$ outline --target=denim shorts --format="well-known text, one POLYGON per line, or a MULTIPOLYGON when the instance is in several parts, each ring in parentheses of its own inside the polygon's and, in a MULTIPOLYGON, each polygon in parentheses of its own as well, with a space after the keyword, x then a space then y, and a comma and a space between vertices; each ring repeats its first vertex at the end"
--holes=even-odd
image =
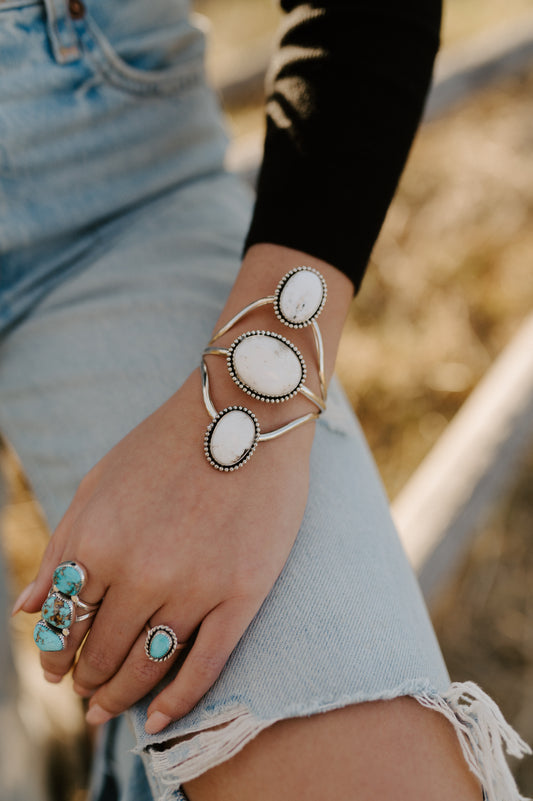
MULTIPOLYGON (((227 139, 216 97, 204 81, 204 27, 192 16, 183 0, 0 0, 0 429, 16 449, 52 530, 69 504, 81 478, 126 433, 168 398, 195 368, 237 272, 253 202, 252 192, 223 168, 227 139)), ((491 794, 491 762, 481 750, 487 730, 512 737, 496 720, 490 701, 475 684, 451 685, 416 581, 399 542, 380 479, 358 423, 338 384, 333 381, 328 410, 317 424, 312 454, 310 495, 301 529, 282 574, 231 656, 219 679, 191 712, 154 737, 143 732, 148 698, 106 727, 94 766, 92 798, 107 799, 112 785, 121 801, 183 799, 182 784, 229 757, 265 728, 282 719, 319 713, 359 702, 409 695, 446 715, 456 727, 465 754, 491 794)), ((506 801, 517 797, 506 783, 506 801)))

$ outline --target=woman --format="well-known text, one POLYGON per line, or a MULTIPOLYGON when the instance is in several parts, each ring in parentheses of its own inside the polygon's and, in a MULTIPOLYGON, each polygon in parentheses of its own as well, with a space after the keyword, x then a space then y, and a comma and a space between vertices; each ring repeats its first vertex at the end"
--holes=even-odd
POLYGON ((255 207, 247 190, 223 168, 225 138, 217 105, 203 78, 203 35, 188 17, 185 1, 5 0, 0 6, 2 145, 2 326, 0 427, 18 451, 54 532, 36 580, 18 599, 14 611, 43 612, 35 634, 46 679, 57 683, 71 668, 82 645, 73 674, 75 691, 90 699, 87 720, 107 727, 95 768, 93 799, 248 799, 313 798, 481 799, 519 798, 504 761, 500 738, 517 754, 526 749, 478 687, 450 684, 420 594, 398 543, 382 489, 362 435, 340 391, 331 378, 342 325, 396 185, 421 114, 438 42, 440 3, 414 0, 404 3, 282 2, 287 16, 268 91, 265 152, 255 207), (271 343, 302 369, 298 382, 271 404, 256 396, 266 373, 252 347, 252 384, 233 381, 225 364, 243 335, 253 333, 276 361, 271 343), (323 288, 311 326, 288 330, 279 316, 283 283, 300 267, 323 288), (262 434, 304 421, 275 439, 255 439, 239 450, 234 441, 258 419, 262 434), (245 414, 227 429, 217 423, 227 409, 245 414), (123 712, 131 722, 135 742, 129 742, 123 712))

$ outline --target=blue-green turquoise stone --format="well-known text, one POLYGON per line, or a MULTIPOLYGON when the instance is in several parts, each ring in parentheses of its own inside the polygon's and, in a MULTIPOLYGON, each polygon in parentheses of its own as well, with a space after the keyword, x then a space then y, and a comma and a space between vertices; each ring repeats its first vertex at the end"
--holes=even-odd
POLYGON ((58 566, 54 572, 53 577, 53 584, 59 591, 68 596, 78 595, 82 588, 83 584, 83 576, 79 569, 73 564, 66 563, 58 566))
POLYGON ((41 611, 43 619, 50 625, 60 629, 69 628, 72 622, 73 614, 73 602, 66 599, 57 593, 54 593, 47 598, 44 603, 41 611))
POLYGON ((64 644, 63 638, 55 631, 42 621, 40 621, 35 625, 33 636, 36 644, 40 650, 46 652, 63 650, 64 644))
POLYGON ((171 651, 173 644, 172 640, 169 634, 164 632, 155 633, 150 642, 149 649, 150 655, 155 659, 160 659, 166 656, 171 651))

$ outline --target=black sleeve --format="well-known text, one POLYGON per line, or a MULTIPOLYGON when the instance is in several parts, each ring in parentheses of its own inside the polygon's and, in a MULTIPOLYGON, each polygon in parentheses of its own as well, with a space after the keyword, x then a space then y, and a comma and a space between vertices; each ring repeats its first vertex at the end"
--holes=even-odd
POLYGON ((439 41, 442 0, 314 0, 305 3, 297 0, 282 0, 281 7, 288 13, 267 80, 267 132, 255 208, 244 250, 256 243, 267 242, 296 248, 329 262, 347 274, 358 291, 371 252, 402 171, 422 113, 439 41))

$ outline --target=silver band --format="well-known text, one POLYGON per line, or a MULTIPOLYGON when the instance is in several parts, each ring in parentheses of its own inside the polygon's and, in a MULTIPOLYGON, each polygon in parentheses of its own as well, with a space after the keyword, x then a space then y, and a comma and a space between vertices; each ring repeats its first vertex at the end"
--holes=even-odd
POLYGON ((81 622, 87 619, 89 619, 95 616, 97 612, 97 609, 95 609, 81 615, 77 615, 75 619, 75 622, 81 622))
POLYGON ((269 432, 265 432, 259 435, 258 440, 260 442, 272 440, 277 438, 282 435, 291 431, 306 423, 319 418, 320 413, 316 412, 311 412, 293 420, 277 429, 273 430, 269 432))
POLYGON ((86 610, 94 614, 100 606, 101 602, 91 603, 82 601, 79 596, 72 596, 72 599, 76 604, 79 608, 86 610))
POLYGON ((232 318, 221 328, 213 335, 208 344, 211 345, 226 333, 248 314, 254 310, 262 306, 274 302, 276 296, 268 296, 257 300, 247 305, 232 318))

